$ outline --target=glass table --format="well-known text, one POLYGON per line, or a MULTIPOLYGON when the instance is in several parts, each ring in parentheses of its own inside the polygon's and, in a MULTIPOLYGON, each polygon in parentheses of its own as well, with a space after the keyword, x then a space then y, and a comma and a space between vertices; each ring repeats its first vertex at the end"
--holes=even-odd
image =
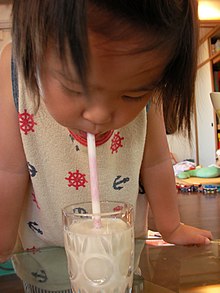
MULTIPOLYGON (((207 246, 159 246, 145 245, 141 256, 140 267, 142 272, 142 276, 134 276, 133 293, 165 293, 178 292, 182 293, 193 292, 199 293, 220 292, 220 243, 213 243, 207 246)), ((66 257, 64 249, 60 247, 51 247, 38 250, 16 254, 11 258, 16 268, 16 272, 20 279, 26 283, 31 285, 32 288, 37 287, 43 290, 53 291, 64 291, 68 292, 70 285, 68 277, 67 268, 66 257)))
MULTIPOLYGON (((215 241, 209 245, 199 246, 170 246, 145 245, 141 255, 140 265, 142 276, 135 276, 134 280, 133 293, 170 293, 174 292, 183 293, 220 293, 220 240, 220 207, 220 194, 213 196, 206 196, 202 194, 190 193, 178 195, 179 204, 182 221, 186 224, 190 224, 200 228, 208 229, 212 231, 215 241)), ((67 270, 66 257, 64 249, 60 247, 51 247, 38 250, 36 250, 15 254, 12 259, 17 268, 17 275, 26 282, 32 284, 37 287, 54 292, 70 288, 67 270)), ((149 219, 150 226, 153 231, 153 223, 150 214, 149 219)), ((0 283, 0 293, 1 291, 1 281, 0 283)), ((14 293, 15 291, 8 291, 14 293)))
MULTIPOLYGON (((65 250, 61 247, 51 247, 43 249, 15 254, 12 258, 12 262, 16 268, 16 273, 19 278, 24 282, 29 289, 34 291, 36 287, 45 290, 54 292, 57 291, 71 292, 67 269, 67 263, 66 259, 65 250)), ((134 281, 133 292, 155 292, 168 293, 172 291, 147 281, 141 276, 135 276, 134 281)))
MULTIPOLYGON (((166 288, 172 292, 185 293, 191 292, 200 293, 216 293, 220 292, 220 244, 216 242, 206 246, 145 246, 142 255, 140 265, 144 279, 151 283, 156 284, 162 288, 166 288)), ((145 291, 149 293, 150 291, 145 291)))

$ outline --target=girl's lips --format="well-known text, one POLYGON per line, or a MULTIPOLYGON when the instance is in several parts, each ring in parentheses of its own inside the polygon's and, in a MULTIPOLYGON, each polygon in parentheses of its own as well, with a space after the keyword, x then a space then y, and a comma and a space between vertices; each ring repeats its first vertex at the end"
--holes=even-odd
MULTIPOLYGON (((80 130, 79 133, 80 136, 86 139, 87 137, 87 132, 83 131, 80 130)), ((96 139, 97 138, 102 137, 106 132, 102 133, 95 134, 96 139)))

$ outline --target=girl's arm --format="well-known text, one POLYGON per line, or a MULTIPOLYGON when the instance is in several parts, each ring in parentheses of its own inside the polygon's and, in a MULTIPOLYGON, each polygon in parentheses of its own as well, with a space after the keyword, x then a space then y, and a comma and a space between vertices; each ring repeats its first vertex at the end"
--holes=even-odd
POLYGON ((143 183, 152 211, 156 225, 158 230, 166 241, 179 244, 208 243, 212 237, 211 232, 180 224, 180 217, 178 209, 177 195, 175 182, 175 178, 171 161, 169 149, 167 141, 163 115, 161 108, 153 103, 152 102, 148 115, 147 130, 147 134, 145 150, 141 171, 141 176, 143 183))
POLYGON ((11 47, 9 44, 3 51, 0 57, 0 262, 4 261, 9 257, 13 250, 16 241, 20 216, 21 214, 24 197, 27 189, 29 178, 26 161, 23 149, 19 130, 18 117, 17 111, 16 111, 12 95, 11 74, 11 47))

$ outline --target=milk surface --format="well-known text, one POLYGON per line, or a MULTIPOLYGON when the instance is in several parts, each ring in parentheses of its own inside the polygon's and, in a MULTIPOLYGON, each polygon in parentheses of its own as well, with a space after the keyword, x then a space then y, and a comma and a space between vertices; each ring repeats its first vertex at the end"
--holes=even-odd
POLYGON ((80 222, 71 224, 68 230, 65 230, 64 235, 65 246, 68 262, 68 266, 72 289, 78 293, 125 293, 132 286, 133 270, 133 252, 134 254, 133 230, 129 225, 120 219, 108 218, 109 219, 103 218, 101 222, 103 226, 99 229, 94 228, 93 221, 90 219, 84 219, 80 222))

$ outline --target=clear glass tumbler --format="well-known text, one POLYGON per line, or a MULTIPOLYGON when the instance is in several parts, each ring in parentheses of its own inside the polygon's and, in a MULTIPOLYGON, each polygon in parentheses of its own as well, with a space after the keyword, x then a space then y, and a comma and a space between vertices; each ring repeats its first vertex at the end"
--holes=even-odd
POLYGON ((92 212, 92 206, 91 202, 81 203, 76 204, 65 207, 62 212, 63 216, 64 232, 64 241, 68 264, 68 270, 70 278, 72 291, 76 293, 118 293, 131 292, 132 288, 133 276, 134 246, 134 225, 133 223, 134 213, 132 205, 122 202, 105 201, 101 203, 101 214, 95 216, 92 212), (99 216, 101 220, 101 228, 95 228, 94 221, 99 216))

